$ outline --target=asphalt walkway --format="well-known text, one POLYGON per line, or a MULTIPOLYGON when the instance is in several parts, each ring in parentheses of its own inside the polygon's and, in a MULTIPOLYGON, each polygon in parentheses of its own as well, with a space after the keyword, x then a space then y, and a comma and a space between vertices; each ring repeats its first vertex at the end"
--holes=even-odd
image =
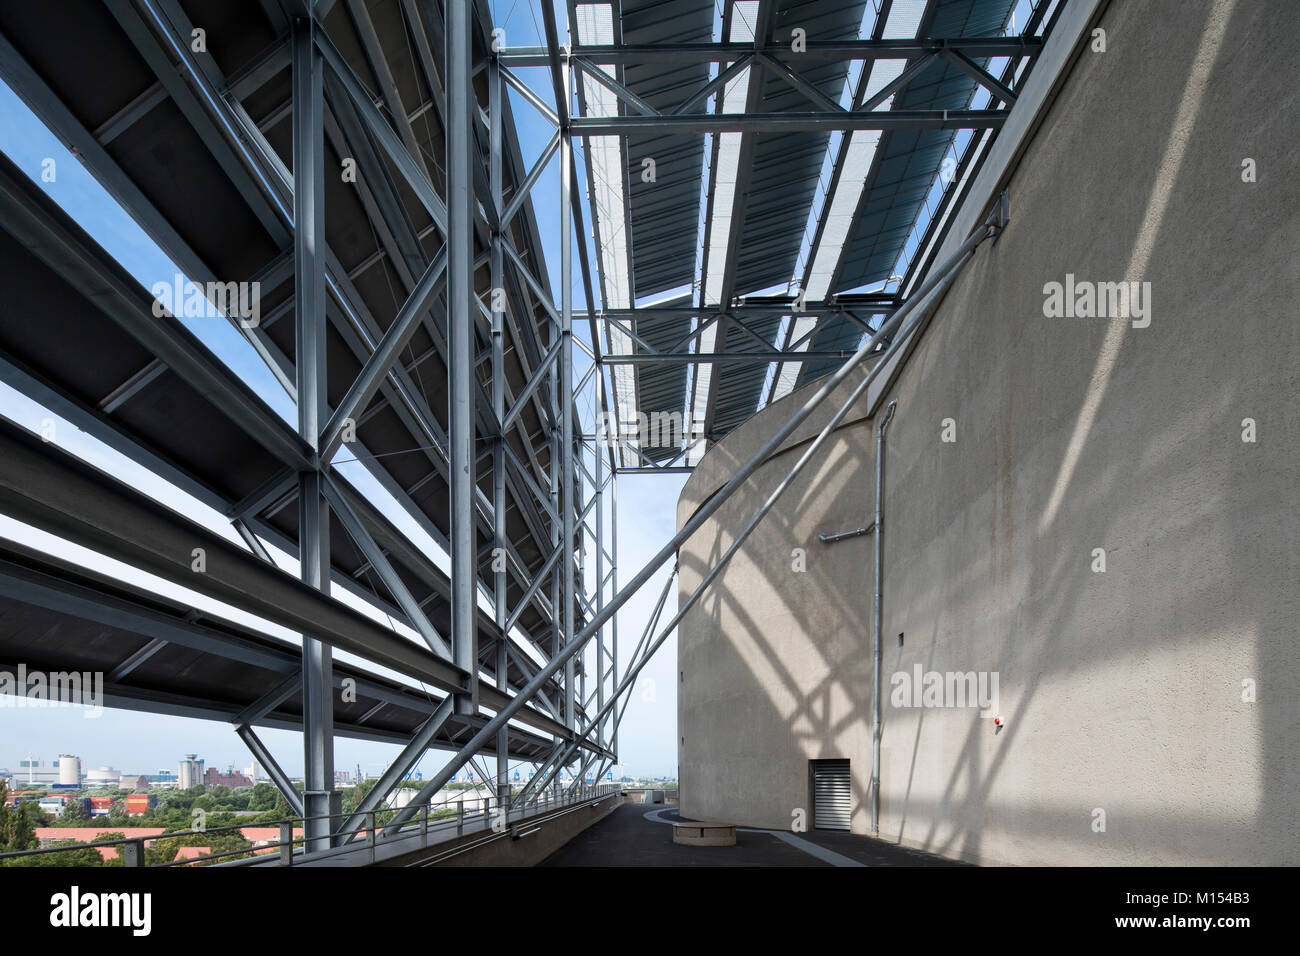
POLYGON ((703 847, 673 844, 670 823, 683 819, 674 806, 625 804, 598 823, 594 824, 540 864, 544 866, 662 867, 939 866, 964 865, 947 859, 864 836, 842 832, 818 831, 796 834, 790 832, 739 827, 735 847, 703 847))

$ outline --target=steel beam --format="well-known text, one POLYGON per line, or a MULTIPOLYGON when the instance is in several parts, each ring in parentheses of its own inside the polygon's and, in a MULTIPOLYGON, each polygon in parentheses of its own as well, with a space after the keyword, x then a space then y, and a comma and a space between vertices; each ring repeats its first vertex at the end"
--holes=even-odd
POLYGON ((844 294, 824 302, 798 302, 798 298, 789 296, 761 297, 750 296, 727 305, 700 306, 692 304, 656 306, 645 306, 627 309, 604 309, 593 312, 575 311, 576 318, 648 321, 659 319, 669 320, 684 318, 714 318, 723 312, 740 317, 764 317, 788 315, 796 312, 801 315, 828 314, 832 315, 843 314, 846 310, 871 311, 879 310, 890 311, 899 304, 899 296, 893 293, 844 294))
MULTIPOLYGON (((12 542, 0 542, 0 598, 24 603, 151 639, 163 641, 281 675, 279 683, 291 678, 297 681, 301 668, 301 647, 204 611, 201 623, 179 605, 169 612, 156 606, 157 598, 142 587, 133 587, 113 578, 110 593, 101 590, 103 576, 12 542), (139 602, 122 597, 123 591, 139 595, 139 602)), ((354 681, 357 693, 421 713, 432 713, 435 707, 400 683, 368 674, 355 666, 334 664, 334 686, 341 689, 344 680, 354 681)), ((161 695, 122 685, 115 692, 133 695, 120 706, 162 713, 181 713, 206 719, 230 721, 239 717, 241 707, 197 702, 185 708, 173 695, 161 695)), ((530 708, 517 713, 516 720, 552 737, 566 732, 560 723, 530 708)), ((336 720, 336 734, 404 744, 410 737, 396 739, 393 731, 362 733, 356 725, 339 725, 336 720)), ((272 711, 258 720, 261 724, 301 731, 301 718, 278 716, 272 711)), ((483 705, 496 711, 511 699, 494 688, 484 688, 483 705)), ((415 673, 411 675, 425 684, 431 682, 415 673)), ((407 640, 402 643, 421 651, 407 640)))
MULTIPOLYGON (((880 331, 824 382, 799 410, 764 443, 721 489, 706 501, 595 618, 591 621, 531 679, 515 698, 462 746, 442 770, 427 783, 410 807, 400 811, 389 825, 390 830, 398 827, 416 813, 414 807, 441 788, 460 765, 480 750, 525 702, 537 693, 584 645, 677 551, 692 536, 817 409, 885 338, 894 332, 939 283, 949 278, 989 234, 989 227, 981 226, 918 290, 917 297, 893 315, 880 331)), ((683 605, 648 654, 659 647, 690 605, 683 605)), ((638 668, 630 668, 607 708, 617 701, 623 685, 634 679, 638 668)), ((779 490, 783 491, 810 456, 807 451, 779 490)), ((837 424, 853 403, 845 403, 831 424, 837 424)), ((878 362, 862 381, 869 383, 883 364, 878 362)), ((906 334, 893 340, 886 354, 898 349, 906 334)), ((759 520, 777 499, 771 496, 758 516, 759 520)), ((729 553, 733 553, 742 539, 737 539, 729 553)), ((588 735, 582 732, 577 739, 582 740, 588 735)))
POLYGON ((421 636, 433 651, 448 660, 452 659, 451 650, 443 637, 429 620, 363 522, 329 477, 322 482, 322 491, 332 510, 369 564, 407 617, 411 625, 421 636))
POLYGON ((297 669, 284 678, 274 687, 232 718, 232 722, 238 726, 255 724, 302 688, 302 671, 297 669))
POLYGON ((469 4, 451 3, 446 10, 446 44, 447 122, 446 136, 447 196, 447 261, 449 380, 449 463, 452 585, 451 638, 454 662, 468 672, 468 686, 455 699, 455 712, 467 716, 477 711, 476 559, 474 505, 475 473, 475 428, 473 412, 474 328, 475 295, 473 271, 474 188, 472 174, 475 100, 472 84, 472 24, 469 4))
MULTIPOLYGON (((561 135, 557 129, 521 184, 516 187, 510 201, 499 214, 501 232, 505 229, 530 196, 532 189, 559 147, 561 135)), ((500 157, 494 153, 493 162, 498 161, 500 157)))
POLYGON ((294 814, 300 818, 308 815, 302 796, 294 786, 273 756, 257 736, 251 727, 245 724, 236 727, 236 732, 248 748, 257 762, 269 775, 277 788, 289 804, 294 814))
POLYGON ((367 814, 379 807, 384 800, 397 784, 408 775, 411 769, 431 745, 435 736, 451 715, 453 708, 453 696, 448 696, 414 734, 411 740, 394 759, 375 785, 359 803, 355 811, 344 822, 339 831, 339 836, 346 837, 353 833, 364 824, 367 814))
POLYGON ((568 62, 612 92, 620 100, 642 115, 649 116, 659 116, 660 112, 623 84, 619 82, 594 63, 580 56, 568 57, 568 62))
POLYGON ((822 93, 819 89, 793 70, 786 64, 759 52, 755 57, 767 71, 780 78, 802 95, 821 111, 836 113, 845 112, 839 103, 822 93))
POLYGON ((92 301, 126 333, 215 405, 247 434, 288 467, 301 468, 308 464, 312 449, 284 425, 251 388, 236 378, 179 322, 160 321, 153 314, 153 299, 97 244, 81 230, 46 210, 47 201, 38 187, 6 159, 0 160, 0 223, 74 288, 96 290, 92 301))
POLYGON ((977 64, 967 55, 959 50, 949 48, 942 51, 942 55, 962 71, 988 90, 992 96, 1003 101, 1008 107, 1013 106, 1017 100, 1017 96, 1009 87, 1002 83, 977 64))
POLYGON ((999 129, 1008 115, 1006 110, 967 110, 895 110, 866 113, 842 110, 835 112, 726 113, 658 116, 574 117, 570 124, 574 135, 588 137, 607 136, 690 134, 729 132, 825 132, 834 130, 969 129, 999 129))
POLYGON ((938 55, 931 53, 921 58, 908 66, 893 80, 887 84, 868 99, 858 108, 858 112, 868 112, 874 110, 904 88, 915 78, 927 69, 936 59, 938 55))
POLYGON ((553 569, 562 555, 562 551, 557 544, 521 597, 514 611, 507 617, 505 627, 506 631, 514 627, 522 613, 537 594, 548 575, 553 569))
MULTIPOLYGON (((562 343, 558 341, 535 370, 523 389, 519 392, 509 410, 501 420, 501 429, 502 433, 506 432, 515 421, 520 413, 527 405, 531 397, 547 375, 551 373, 551 365, 559 356, 562 343)), ((499 250, 495 253, 500 258, 499 250)))
MULTIPOLYGON (((702 238, 705 250, 698 300, 700 306, 708 305, 707 292, 712 274, 721 275, 717 304, 722 307, 713 336, 718 347, 726 351, 729 328, 734 319, 726 310, 734 298, 737 267, 746 218, 749 195, 748 188, 758 137, 751 133, 741 136, 735 172, 735 181, 731 188, 731 211, 727 221, 728 230, 722 262, 714 262, 710 251, 714 245, 713 229, 722 136, 714 137, 710 167, 709 196, 705 234, 702 238)), ((760 0, 752 27, 753 67, 746 78, 745 114, 752 114, 758 111, 764 99, 769 62, 773 72, 780 67, 775 61, 767 60, 760 51, 770 40, 775 16, 776 0, 760 0)), ((709 373, 700 428, 706 440, 712 432, 722 375, 718 370, 709 373)), ((700 398, 699 370, 697 366, 693 374, 688 417, 694 426, 700 398)), ((734 26, 733 18, 742 15, 733 7, 723 26, 729 30, 734 26)), ((721 96, 716 106, 719 114, 726 103, 721 96)), ((696 351, 703 345, 703 338, 696 342, 696 351)))
MULTIPOLYGON (((504 68, 504 59, 499 56, 495 58, 502 71, 503 78, 515 91, 553 126, 559 128, 559 119, 555 112, 521 79, 511 71, 504 68)), ((549 65, 550 59, 547 55, 544 63, 539 65, 549 65)))
MULTIPOLYGON (((937 301, 978 245, 992 234, 988 226, 983 226, 919 288, 916 296, 889 321, 888 333, 898 332, 883 356, 861 380, 745 526, 730 543, 726 551, 714 562, 690 596, 683 602, 658 637, 649 645, 639 661, 630 668, 606 708, 615 706, 620 696, 628 690, 636 677, 737 552, 750 535, 867 390, 878 374, 901 349, 923 319, 926 305, 932 300, 937 301)), ((735 477, 697 511, 670 543, 679 545, 690 537, 686 530, 705 512, 712 513, 737 485, 735 479, 749 476, 756 467, 784 443, 785 439, 878 343, 870 341, 860 349, 855 358, 831 376, 807 404, 760 449, 740 470, 735 477)), ((579 734, 569 746, 561 762, 570 758, 590 731, 579 734)), ((887 331, 883 328, 876 338, 883 339, 887 331)), ((647 577, 648 565, 638 577, 647 577)), ((595 719, 599 720, 605 715, 598 713, 595 719)), ((667 547, 659 553, 665 556, 667 547)))
POLYGON ((716 77, 697 91, 671 111, 670 115, 680 115, 687 114, 703 100, 725 88, 726 84, 741 73, 745 69, 753 65, 754 55, 752 52, 743 55, 732 62, 718 73, 716 77))
MULTIPOLYGON (((218 281, 213 273, 158 210, 24 59, 4 36, 0 33, 0 74, 8 85, 61 141, 75 151, 81 161, 151 238, 192 281, 205 283, 218 281)), ((277 380, 291 396, 295 393, 291 363, 267 337, 262 329, 247 329, 235 320, 233 325, 263 360, 277 380)))
POLYGON ((608 356, 604 359, 605 364, 612 365, 697 364, 736 364, 757 363, 764 364, 779 361, 841 361, 852 356, 855 351, 846 349, 834 351, 795 351, 733 352, 634 354, 616 354, 608 356))
POLYGON ((355 429, 357 416, 364 410, 379 389, 397 357, 410 341, 443 281, 447 263, 445 246, 427 267, 413 290, 386 331, 329 420, 321 441, 320 453, 323 460, 328 461, 350 427, 355 429))
MULTIPOLYGON (((401 138, 384 118, 368 92, 323 30, 316 30, 316 41, 327 65, 340 81, 363 121, 382 146, 407 183, 443 233, 447 235, 450 228, 448 207, 436 193, 422 167, 407 149, 401 138)), ((459 146, 468 152, 473 141, 468 139, 459 146)), ((472 128, 462 130, 465 135, 472 135, 472 128)))
MULTIPOLYGON (((1043 45, 1040 37, 956 37, 947 38, 810 41, 798 52, 794 52, 789 43, 771 42, 758 47, 757 52, 778 60, 801 62, 808 60, 845 61, 892 59, 910 59, 946 48, 960 50, 973 57, 1021 56, 1037 52, 1043 45)), ((641 64, 729 63, 755 53, 755 45, 739 42, 667 43, 575 46, 564 55, 600 64, 624 63, 641 64)), ((551 56, 549 47, 517 47, 503 52, 499 58, 508 67, 537 67, 550 65, 551 56)))
POLYGON ((119 683, 137 668, 147 661, 165 647, 169 642, 159 638, 153 638, 121 662, 107 675, 106 680, 111 683, 119 683))

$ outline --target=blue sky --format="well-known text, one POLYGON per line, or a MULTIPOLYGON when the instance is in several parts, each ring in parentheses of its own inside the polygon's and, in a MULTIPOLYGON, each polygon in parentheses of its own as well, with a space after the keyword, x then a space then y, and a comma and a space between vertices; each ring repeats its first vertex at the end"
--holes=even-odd
MULTIPOLYGON (((61 752, 78 754, 86 768, 106 766, 133 773, 174 766, 184 753, 197 753, 212 766, 247 766, 252 756, 225 723, 106 709, 94 719, 77 710, 37 710, 0 708, 0 767, 12 767, 29 755, 49 761, 61 752)), ((9 89, 0 83, 0 148, 147 288, 181 272, 9 89), (42 170, 53 159, 54 181, 42 181, 42 170)), ((644 671, 633 689, 620 734, 620 768, 626 773, 664 775, 676 772, 676 640, 673 636, 644 671)), ((628 476, 619 479, 619 578, 626 581, 670 538, 675 528, 675 506, 685 476, 628 476)), ((112 471, 137 488, 236 539, 223 518, 139 468, 7 386, 0 384, 0 415, 33 429, 54 418, 56 443, 112 471)), ((159 321, 183 321, 213 353, 244 378, 276 412, 293 422, 293 404, 265 366, 230 323, 218 317, 159 321)), ((540 233, 551 254, 547 262, 553 289, 559 289, 559 251, 546 239, 560 233, 559 165, 553 161, 532 192, 540 233)), ((539 44, 540 14, 528 0, 493 2, 496 23, 506 28, 506 45, 539 44)), ((618 619, 623 662, 636 643, 665 579, 665 569, 630 601, 618 619)), ((334 751, 337 768, 378 772, 397 753, 397 746, 338 738, 334 751)), ((31 542, 138 581, 147 577, 0 517, 0 535, 31 542)), ((512 106, 525 163, 533 162, 553 132, 548 123, 512 91, 512 106)), ((263 739, 291 775, 302 773, 301 736, 287 731, 262 730, 263 739)), ((522 79, 549 103, 553 101, 549 78, 542 70, 522 70, 522 79)), ((382 497, 377 484, 360 465, 338 466, 364 490, 382 497)), ((441 766, 440 752, 427 753, 418 768, 428 774, 441 766)), ((590 386, 578 402, 590 422, 595 398, 590 386)), ((586 370, 588 359, 575 349, 575 380, 586 370)), ((414 524, 387 507, 386 512, 406 530, 414 524)), ((575 255, 575 304, 581 304, 581 288, 575 255)), ((155 582, 161 591, 184 595, 184 590, 155 582)), ((587 325, 575 324, 575 334, 587 340, 587 325)), ((557 6, 557 19, 563 29, 565 11, 557 6)))

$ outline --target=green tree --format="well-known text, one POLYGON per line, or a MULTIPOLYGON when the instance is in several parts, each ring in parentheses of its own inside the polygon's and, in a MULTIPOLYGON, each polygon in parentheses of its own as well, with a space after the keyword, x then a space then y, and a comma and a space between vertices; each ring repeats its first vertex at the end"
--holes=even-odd
MULTIPOLYGON (((51 847, 73 847, 65 852, 40 854, 20 859, 17 865, 29 867, 99 867, 122 866, 121 846, 116 847, 117 858, 105 859, 98 848, 85 846, 76 840, 52 841, 51 847)), ((124 839, 124 833, 109 831, 95 836, 91 842, 99 842, 124 839)))
POLYGON ((212 854, 241 850, 249 851, 197 864, 208 865, 251 857, 252 844, 237 831, 225 831, 217 833, 189 833, 176 836, 159 838, 146 852, 146 861, 149 866, 172 862, 176 857, 181 847, 207 847, 212 854))
POLYGON ((274 809, 278 792, 274 786, 265 782, 259 782, 252 789, 246 808, 251 811, 265 811, 274 809))
POLYGON ((109 825, 124 826, 129 824, 130 818, 124 800, 120 799, 114 799, 110 805, 110 809, 106 821, 109 825))
POLYGON ((275 805, 273 811, 274 815, 273 819, 282 820, 296 818, 298 815, 293 809, 283 795, 277 791, 275 805))
POLYGON ((34 811, 39 812, 35 804, 29 801, 22 801, 11 807, 7 804, 7 783, 0 779, 0 852, 9 852, 35 848, 39 845, 34 831, 39 819, 34 811))
POLYGON ((57 821, 60 826, 71 827, 79 827, 89 823, 89 818, 84 805, 80 799, 74 797, 70 799, 58 816, 57 821))
POLYGON ((378 782, 378 779, 368 779, 343 791, 341 799, 343 813, 349 814, 355 811, 364 797, 370 793, 378 782))
POLYGON ((51 847, 74 847, 64 852, 37 854, 11 861, 11 865, 22 867, 98 867, 103 865, 103 858, 97 849, 81 846, 76 840, 61 840, 50 843, 51 847))

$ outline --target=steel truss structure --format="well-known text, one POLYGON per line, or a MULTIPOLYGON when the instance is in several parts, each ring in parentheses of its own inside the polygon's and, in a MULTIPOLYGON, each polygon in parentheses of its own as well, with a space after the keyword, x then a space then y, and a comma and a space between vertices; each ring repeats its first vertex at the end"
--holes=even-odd
POLYGON ((729 0, 716 38, 712 0, 568 2, 569 42, 563 43, 552 3, 539 5, 544 46, 501 46, 486 2, 323 0, 84 0, 79 30, 61 36, 35 8, 0 12, 0 74, 193 284, 260 283, 262 320, 223 314, 293 404, 287 421, 177 320, 158 320, 150 294, 8 160, 0 168, 0 252, 11 302, 55 316, 46 330, 5 326, 0 351, 4 381, 229 522, 238 543, 19 428, 0 424, 0 508, 11 517, 301 636, 300 644, 7 541, 0 556, 0 601, 28 626, 0 632, 2 655, 56 669, 104 669, 114 705, 228 720, 306 823, 308 851, 345 841, 433 746, 456 751, 389 825, 397 829, 482 753, 494 754, 498 800, 521 804, 567 769, 577 782, 617 761, 619 724, 635 677, 789 482, 784 482, 695 593, 659 629, 673 577, 621 671, 616 612, 757 467, 760 452, 621 588, 616 565, 619 474, 690 470, 706 446, 776 395, 776 380, 831 376, 768 444, 775 448, 859 364, 902 347, 927 303, 989 232, 982 228, 940 267, 930 261, 967 176, 992 134, 972 138, 901 279, 862 289, 893 264, 904 239, 857 251, 890 222, 912 224, 925 195, 883 198, 891 148, 915 163, 928 189, 956 130, 997 131, 1041 43, 1047 0, 1007 36, 1008 0, 932 0, 913 7, 904 38, 886 34, 906 1, 875 3, 872 35, 858 38, 867 3, 830 1, 816 15, 786 0, 729 0), (402 742, 402 752, 349 820, 340 819, 332 748, 336 734, 402 742), (553 290, 531 194, 553 166, 560 185, 559 290, 553 290), (630 417, 671 411, 699 426, 671 447, 647 447, 622 431, 630 417), (301 729, 306 772, 301 798, 254 727, 301 729), (537 112, 554 132, 531 167, 519 151, 512 103, 537 112), (647 148, 659 156, 669 200, 661 209, 635 176, 647 148), (59 356, 51 333, 95 347, 100 364, 59 356), (518 794, 509 785, 509 759, 533 762, 537 774, 518 794), (831 155, 827 199, 809 220, 824 155, 831 155), (791 137, 811 137, 794 166, 780 163, 791 137), (527 68, 546 72, 551 102, 524 81, 527 68), (875 157, 855 153, 856 131, 875 131, 875 157), (44 642, 30 635, 60 629, 96 640, 44 642), (790 278, 798 262, 802 278, 773 292, 773 266, 790 278), (614 439, 579 414, 583 395, 614 439), (806 43, 789 42, 800 16, 811 16, 806 43), (861 193, 834 204, 850 175, 861 193))

